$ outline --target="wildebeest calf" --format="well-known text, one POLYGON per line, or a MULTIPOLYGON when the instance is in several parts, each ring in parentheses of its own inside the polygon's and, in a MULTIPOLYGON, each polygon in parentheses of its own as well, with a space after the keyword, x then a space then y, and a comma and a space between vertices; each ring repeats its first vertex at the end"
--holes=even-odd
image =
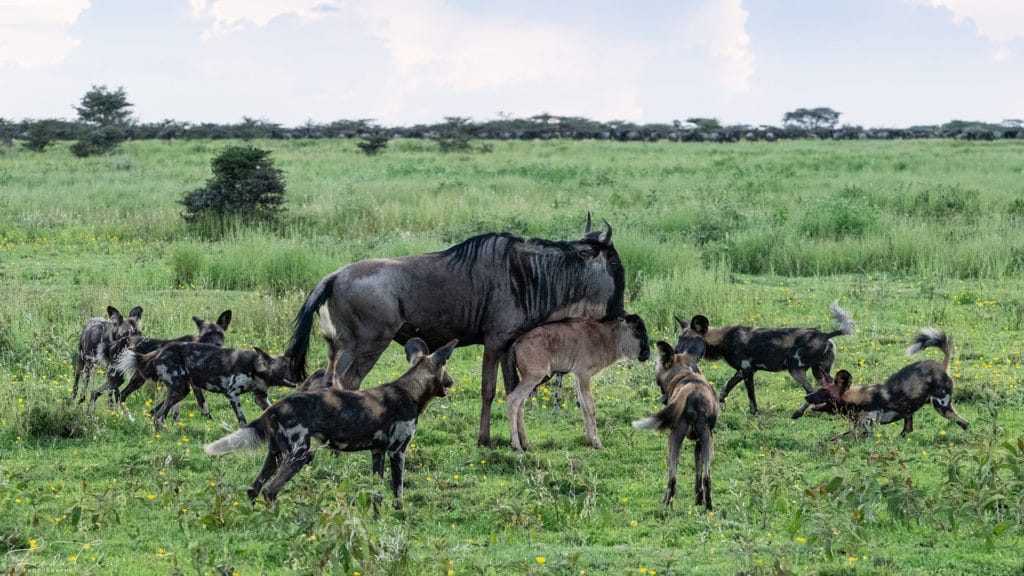
POLYGON ((221 393, 227 396, 241 426, 246 420, 239 403, 240 393, 251 391, 260 407, 266 409, 269 405, 267 393, 269 386, 295 387, 288 379, 290 372, 290 359, 286 356, 272 357, 261 349, 227 349, 208 344, 180 342, 172 342, 147 355, 129 351, 123 354, 118 362, 118 368, 127 376, 133 377, 137 373, 145 378, 161 381, 167 389, 167 395, 154 411, 154 423, 158 431, 162 428, 167 412, 187 395, 190 387, 221 393))
MULTIPOLYGON (((197 316, 192 317, 196 325, 196 333, 177 337, 173 339, 153 338, 142 338, 131 345, 131 350, 138 354, 149 354, 172 342, 199 342, 220 346, 224 345, 224 333, 231 322, 231 311, 225 310, 217 319, 217 323, 210 323, 197 316)), ((142 386, 145 381, 141 374, 136 373, 123 391, 120 386, 125 382, 125 377, 120 370, 110 370, 104 384, 93 392, 88 406, 92 406, 104 389, 110 389, 120 406, 125 407, 125 401, 129 395, 142 386)), ((210 417, 210 410, 207 406, 201 388, 195 388, 196 400, 204 416, 210 417)), ((125 412, 131 418, 131 413, 124 407, 125 412)))
POLYGON ((944 417, 954 422, 964 430, 968 429, 969 423, 962 419, 953 407, 951 400, 954 382, 949 372, 949 364, 953 350, 952 339, 942 332, 931 328, 924 328, 915 338, 907 353, 912 355, 928 347, 937 347, 945 354, 942 363, 932 360, 921 360, 904 367, 880 385, 853 387, 851 374, 845 370, 838 371, 834 380, 829 379, 823 386, 806 396, 806 401, 812 404, 812 410, 845 415, 857 424, 857 433, 863 435, 871 421, 887 424, 901 419, 905 421, 901 435, 905 436, 913 430, 913 414, 928 402, 944 417))
POLYGON ((583 415, 585 436, 591 446, 601 448, 595 417, 595 406, 590 385, 591 377, 617 361, 624 359, 646 360, 650 354, 647 330, 642 319, 634 314, 597 320, 577 318, 544 324, 526 333, 513 344, 512 353, 521 380, 508 395, 506 400, 511 430, 511 445, 517 451, 528 450, 530 446, 524 425, 523 406, 530 393, 553 374, 574 373, 578 398, 583 415))
POLYGON ((282 486, 315 457, 310 443, 314 438, 336 451, 371 450, 373 472, 383 477, 384 453, 389 455, 391 471, 390 485, 396 499, 395 508, 401 508, 405 452, 415 432, 418 419, 432 398, 446 396, 453 383, 444 366, 458 342, 453 340, 430 355, 423 339, 411 338, 404 347, 411 366, 403 375, 393 382, 365 390, 351 391, 327 386, 316 392, 298 392, 278 401, 253 423, 206 446, 206 454, 216 455, 257 446, 265 441, 269 445, 267 458, 247 494, 253 500, 262 492, 268 501, 273 502, 282 486))
MULTIPOLYGON (((135 340, 141 338, 142 334, 140 325, 143 308, 139 306, 133 307, 126 319, 116 307, 107 306, 108 318, 92 318, 87 321, 80 335, 74 382, 72 393, 72 401, 78 396, 80 377, 85 376, 79 402, 84 402, 94 368, 100 365, 107 365, 108 381, 116 371, 113 367, 118 356, 135 340)), ((93 399, 98 394, 94 393, 93 399)))
MULTIPOLYGON (((831 314, 838 324, 837 329, 828 333, 812 328, 788 328, 772 329, 744 326, 710 327, 708 319, 701 315, 694 316, 689 324, 676 317, 681 328, 680 343, 695 335, 702 337, 707 347, 705 358, 713 360, 724 359, 736 372, 723 388, 718 400, 723 403, 730 392, 739 381, 743 380, 748 394, 750 414, 756 414, 757 408, 753 375, 758 370, 776 372, 785 370, 804 387, 806 394, 815 391, 806 377, 807 369, 814 369, 815 374, 829 374, 835 358, 835 344, 830 340, 835 336, 852 334, 856 327, 848 313, 838 306, 838 300, 831 304, 831 314)), ((791 417, 798 418, 802 416, 809 405, 805 402, 791 417)))
POLYGON ((705 343, 699 338, 690 338, 678 343, 678 353, 666 342, 660 341, 656 344, 658 351, 656 371, 656 380, 662 391, 666 407, 653 416, 633 422, 633 426, 640 429, 669 431, 667 464, 669 472, 668 484, 663 500, 665 504, 671 506, 675 497, 677 468, 682 444, 686 437, 694 441, 696 505, 702 505, 712 511, 711 465, 714 454, 714 443, 713 432, 719 413, 719 403, 711 386, 697 365, 705 351, 705 343))

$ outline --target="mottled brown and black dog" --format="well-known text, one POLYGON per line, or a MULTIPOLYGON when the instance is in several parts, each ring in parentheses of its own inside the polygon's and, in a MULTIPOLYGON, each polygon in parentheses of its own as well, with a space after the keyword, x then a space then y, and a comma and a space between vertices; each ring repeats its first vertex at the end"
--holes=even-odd
POLYGON ((913 430, 913 414, 929 401, 940 415, 954 422, 964 430, 968 429, 969 423, 961 418, 953 407, 951 401, 954 382, 949 372, 949 365, 953 350, 952 339, 942 332, 931 328, 924 328, 915 338, 907 353, 913 355, 928 347, 938 347, 944 354, 943 361, 923 360, 907 365, 879 385, 853 387, 851 374, 845 370, 838 371, 834 379, 827 379, 825 384, 805 397, 815 411, 843 414, 857 425, 857 434, 864 435, 872 422, 885 424, 904 419, 904 425, 901 435, 905 436, 913 430))
MULTIPOLYGON (((703 338, 707 347, 705 358, 710 360, 723 359, 736 371, 733 377, 726 383, 719 396, 719 401, 723 403, 734 386, 742 380, 747 390, 750 414, 756 414, 757 408, 753 376, 756 371, 778 372, 785 370, 802 385, 807 394, 815 391, 806 377, 807 369, 815 369, 815 376, 819 373, 829 374, 835 358, 835 345, 830 339, 840 335, 848 335, 854 333, 855 325, 848 313, 834 301, 831 306, 831 313, 838 325, 833 332, 824 332, 814 328, 781 328, 775 329, 740 326, 710 327, 708 318, 701 315, 695 316, 689 324, 676 317, 681 329, 680 342, 695 335, 703 338)), ((798 418, 802 416, 809 405, 805 402, 791 417, 798 418)))
POLYGON ((453 340, 429 356, 426 343, 418 338, 411 338, 404 347, 411 367, 394 382, 359 391, 314 385, 314 391, 295 393, 277 402, 254 422, 206 446, 206 454, 217 455, 268 444, 268 456, 248 492, 250 499, 255 499, 261 492, 272 503, 283 485, 314 458, 311 441, 315 438, 334 451, 371 451, 373 472, 383 477, 385 451, 389 456, 391 471, 390 486, 396 498, 395 507, 401 508, 405 451, 412 439, 419 417, 433 398, 447 396, 453 381, 444 368, 458 341, 453 340))
POLYGON ((634 427, 647 430, 669 431, 667 464, 669 472, 668 486, 663 499, 665 504, 671 506, 675 497, 677 469, 682 442, 687 438, 695 442, 694 448, 696 505, 704 505, 708 510, 712 510, 711 465, 714 453, 713 431, 719 414, 719 403, 711 386, 697 365, 706 350, 702 338, 692 337, 680 342, 677 346, 680 350, 676 351, 666 342, 660 341, 656 343, 657 351, 656 380, 662 391, 666 407, 655 415, 633 422, 634 427))

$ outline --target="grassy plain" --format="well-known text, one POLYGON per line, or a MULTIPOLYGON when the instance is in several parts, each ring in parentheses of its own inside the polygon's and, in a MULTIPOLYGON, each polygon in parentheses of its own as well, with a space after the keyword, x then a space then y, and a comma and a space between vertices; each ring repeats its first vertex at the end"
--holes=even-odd
MULTIPOLYGON (((1024 144, 939 141, 745 143, 730 145, 630 144, 587 142, 499 142, 489 154, 440 154, 426 141, 394 141, 385 156, 368 158, 346 141, 265 141, 288 180, 288 215, 275 230, 238 229, 215 241, 188 231, 175 201, 209 177, 209 160, 226 142, 135 142, 110 157, 75 159, 64 144, 41 155, 10 148, 0 152, 0 497, 0 567, 5 571, 158 574, 803 574, 1018 574, 1024 571, 1024 370, 1024 144), (716 508, 713 515, 691 506, 692 454, 686 445, 680 468, 680 497, 674 509, 663 508, 665 438, 628 425, 659 407, 651 363, 618 365, 596 378, 598 422, 605 450, 585 447, 580 414, 570 399, 556 413, 546 388, 528 410, 526 425, 536 448, 525 456, 511 453, 501 391, 492 427, 501 447, 491 451, 475 446, 479 409, 479 347, 459 349, 450 364, 456 393, 428 407, 408 455, 405 510, 373 512, 368 502, 387 485, 371 476, 368 454, 321 455, 284 489, 277 509, 249 505, 243 492, 262 461, 261 453, 208 459, 201 448, 235 424, 226 400, 209 396, 215 420, 205 421, 188 398, 182 422, 156 435, 145 417, 132 422, 98 404, 93 412, 68 404, 77 336, 86 318, 100 315, 107 304, 144 307, 145 334, 168 337, 190 332, 195 313, 210 320, 226 307, 235 310, 227 345, 282 351, 301 300, 321 277, 354 259, 435 251, 479 232, 500 231, 558 239, 579 238, 587 210, 610 222, 627 271, 627 308, 645 317, 653 338, 674 341, 673 315, 707 314, 715 324, 828 327, 828 304, 837 297, 860 325, 856 335, 838 338, 837 368, 849 368, 859 383, 877 383, 908 362, 903 352, 916 330, 933 324, 955 338, 955 405, 972 426, 966 434, 925 407, 905 440, 893 424, 864 440, 832 439, 850 428, 842 421, 816 415, 789 421, 803 391, 786 375, 758 373, 759 414, 750 417, 742 390, 734 390, 718 424, 713 472, 716 508)), ((390 380, 403 371, 402 352, 394 345, 367 379, 369 385, 390 380)), ((146 388, 128 401, 136 416, 160 393, 146 388)), ((732 373, 724 363, 707 362, 705 373, 720 386, 732 373)), ((313 362, 323 361, 323 345, 314 337, 313 362)), ((259 409, 249 400, 243 406, 251 419, 259 409)))

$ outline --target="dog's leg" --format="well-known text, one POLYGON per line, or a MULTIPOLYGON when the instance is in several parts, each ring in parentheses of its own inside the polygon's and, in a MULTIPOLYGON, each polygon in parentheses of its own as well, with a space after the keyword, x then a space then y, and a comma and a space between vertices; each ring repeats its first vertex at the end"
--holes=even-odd
POLYGON ((952 405, 950 393, 946 393, 943 397, 931 397, 931 403, 937 412, 944 417, 954 422, 964 430, 968 430, 969 423, 960 417, 952 405))
POLYGON ((373 473, 383 478, 384 468, 384 450, 375 448, 376 449, 371 449, 372 461, 372 469, 373 473))
POLYGON ((680 422, 678 427, 672 430, 668 436, 668 447, 667 464, 669 477, 666 491, 664 495, 663 502, 667 506, 672 507, 674 500, 676 489, 676 478, 681 446, 686 436, 686 424, 680 422))
POLYGON ((75 373, 72 394, 72 401, 78 396, 79 382, 87 363, 86 362, 84 354, 80 347, 78 357, 75 368, 75 373))
POLYGON ((744 377, 743 370, 737 370, 736 372, 725 385, 719 397, 719 403, 724 404, 726 398, 731 391, 744 377))
POLYGON ((562 380, 564 375, 561 373, 557 373, 553 375, 555 379, 554 386, 553 406, 552 411, 556 412, 560 411, 561 403, 562 380))
POLYGON ((269 502, 273 503, 282 486, 301 470, 301 468, 313 460, 314 454, 310 449, 308 435, 297 452, 296 445, 292 445, 291 449, 287 454, 282 456, 283 463, 279 466, 276 473, 273 478, 266 486, 263 491, 264 495, 269 502))
POLYGON ((254 398, 257 404, 262 410, 266 410, 270 405, 268 398, 268 395, 266 391, 254 390, 253 393, 254 398))
POLYGON ((204 393, 201 387, 193 385, 192 390, 202 415, 207 419, 212 419, 208 406, 206 402, 204 393))
POLYGON ((145 382, 145 378, 136 372, 132 377, 128 384, 120 393, 118 401, 124 411, 128 412, 126 405, 126 398, 142 386, 145 382))
POLYGON ((747 392, 749 405, 749 411, 751 415, 756 415, 758 410, 755 393, 754 381, 753 377, 755 372, 753 369, 747 369, 743 374, 744 384, 747 392))
POLYGON ((228 400, 236 415, 240 427, 245 426, 247 422, 240 405, 240 400, 236 392, 227 392, 228 400))
POLYGON ((154 424, 158 434, 164 426, 167 413, 171 408, 176 406, 188 393, 189 389, 188 383, 176 379, 172 382, 164 382, 167 391, 167 395, 154 411, 154 424))
MULTIPOLYGON (((86 399, 86 395, 90 382, 92 373, 96 366, 96 363, 91 361, 87 361, 83 373, 83 379, 81 391, 78 403, 83 403, 86 399)), ((73 400, 74 398, 74 389, 73 391, 73 400)))
MULTIPOLYGON (((250 488, 247 493, 251 501, 255 500, 266 482, 277 470, 280 466, 283 454, 279 447, 276 437, 272 436, 268 441, 268 454, 264 463, 261 469, 256 477, 253 481, 250 488)), ((271 432, 271 434, 276 434, 276 432, 271 432)))
POLYGON ((389 451, 389 456, 391 471, 391 488, 396 500, 393 507, 398 510, 402 509, 403 487, 403 478, 405 459, 404 447, 395 451, 389 451))
POLYGON ((913 413, 904 416, 904 424, 903 428, 901 432, 901 437, 905 437, 913 431, 913 413))
MULTIPOLYGON (((812 386, 807 378, 805 368, 794 368, 789 370, 790 375, 802 385, 808 395, 814 392, 814 387, 812 386)), ((805 401, 799 409, 792 414, 791 419, 797 419, 802 417, 811 404, 805 401)))
POLYGON ((695 505, 700 506, 704 504, 704 496, 702 479, 703 475, 702 450, 702 443, 699 438, 694 443, 693 454, 694 458, 695 480, 695 505))
POLYGON ((577 394, 583 416, 585 436, 589 445, 594 448, 599 449, 603 447, 599 438, 596 422, 596 410, 591 388, 590 383, 590 375, 583 373, 574 373, 577 387, 577 394))

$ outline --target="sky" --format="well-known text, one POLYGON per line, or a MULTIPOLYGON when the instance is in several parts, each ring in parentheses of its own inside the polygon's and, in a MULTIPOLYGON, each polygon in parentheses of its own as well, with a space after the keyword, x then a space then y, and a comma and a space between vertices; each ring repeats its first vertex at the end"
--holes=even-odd
POLYGON ((547 114, 648 123, 707 116, 728 124, 780 124, 786 111, 822 106, 841 112, 840 123, 884 128, 939 124, 955 119, 995 122, 1024 118, 1024 0, 396 0, 0 0, 0 118, 76 118, 74 107, 93 84, 125 89, 137 120, 235 123, 245 116, 289 126, 346 119, 368 119, 387 127, 440 122, 450 115, 478 120, 547 114))

